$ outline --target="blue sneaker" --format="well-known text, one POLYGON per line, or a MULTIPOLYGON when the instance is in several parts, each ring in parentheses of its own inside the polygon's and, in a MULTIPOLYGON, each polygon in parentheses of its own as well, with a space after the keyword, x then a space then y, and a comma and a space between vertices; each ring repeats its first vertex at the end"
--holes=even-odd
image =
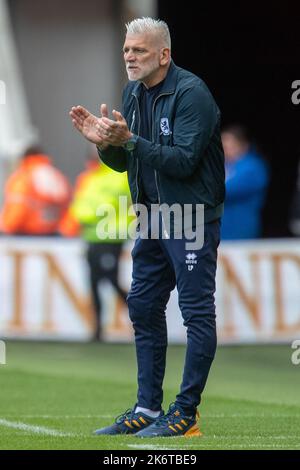
POLYGON ((110 426, 96 430, 93 434, 100 435, 108 435, 131 434, 136 434, 137 432, 142 430, 154 423, 156 419, 159 419, 164 413, 162 410, 158 418, 152 418, 148 416, 141 412, 135 413, 136 405, 133 409, 129 409, 115 419, 115 423, 110 426))
POLYGON ((196 416, 186 416, 182 409, 175 403, 172 403, 169 408, 167 414, 155 420, 155 422, 146 428, 136 433, 136 437, 146 438, 159 437, 176 437, 180 436, 189 437, 201 436, 202 434, 198 426, 197 421, 200 416, 197 410, 196 416))

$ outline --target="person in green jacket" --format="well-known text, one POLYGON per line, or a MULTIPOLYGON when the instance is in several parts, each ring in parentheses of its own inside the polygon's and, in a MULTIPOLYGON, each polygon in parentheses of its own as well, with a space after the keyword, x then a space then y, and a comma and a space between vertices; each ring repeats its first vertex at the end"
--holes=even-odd
POLYGON ((102 312, 101 297, 99 293, 99 284, 104 278, 110 282, 119 296, 126 302, 127 292, 120 286, 118 278, 118 268, 124 242, 127 238, 127 233, 130 220, 128 215, 127 208, 131 201, 126 173, 116 173, 104 164, 100 163, 95 152, 88 155, 87 169, 78 176, 75 186, 72 201, 65 216, 60 225, 60 232, 65 236, 79 236, 83 238, 87 245, 86 255, 89 267, 90 277, 90 282, 93 304, 96 316, 96 325, 94 335, 94 340, 100 340, 102 336, 102 312), (123 211, 119 210, 119 197, 124 197, 124 206, 123 211), (113 228, 114 233, 109 232, 109 228, 113 228), (113 217, 113 224, 109 221, 113 217))

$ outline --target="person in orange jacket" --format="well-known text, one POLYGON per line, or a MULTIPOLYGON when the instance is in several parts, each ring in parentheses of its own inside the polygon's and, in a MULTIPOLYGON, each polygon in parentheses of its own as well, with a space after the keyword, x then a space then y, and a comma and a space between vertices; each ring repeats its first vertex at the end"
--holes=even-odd
POLYGON ((0 230, 7 234, 36 235, 52 235, 58 233, 58 227, 68 207, 71 197, 71 187, 67 179, 60 170, 54 166, 50 158, 46 155, 37 147, 32 147, 26 151, 17 169, 11 174, 6 183, 4 193, 4 204, 0 216, 0 230))

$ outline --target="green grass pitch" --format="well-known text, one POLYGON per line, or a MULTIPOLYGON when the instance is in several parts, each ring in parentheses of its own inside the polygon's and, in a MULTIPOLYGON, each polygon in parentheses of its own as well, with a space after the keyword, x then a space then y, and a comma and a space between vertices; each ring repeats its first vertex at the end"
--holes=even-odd
MULTIPOLYGON (((113 422, 114 418, 133 405, 136 399, 136 364, 134 347, 130 345, 96 344, 70 344, 17 342, 7 341, 7 365, 0 365, 0 449, 101 449, 105 450, 166 449, 300 449, 300 401, 299 397, 300 381, 300 367, 291 363, 291 345, 219 347, 199 410, 201 414, 200 426, 204 437, 181 438, 139 439, 133 436, 101 437, 91 435, 93 430, 113 422)), ((184 346, 169 346, 165 382, 164 409, 174 399, 180 383, 184 357, 184 346)))

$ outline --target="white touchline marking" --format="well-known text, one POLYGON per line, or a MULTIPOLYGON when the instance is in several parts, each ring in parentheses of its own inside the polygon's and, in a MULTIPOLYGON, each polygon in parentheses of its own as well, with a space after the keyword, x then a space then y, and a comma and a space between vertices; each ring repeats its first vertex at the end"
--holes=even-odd
POLYGON ((287 447, 292 449, 300 447, 300 445, 298 444, 288 444, 283 447, 283 445, 277 444, 258 444, 247 443, 243 444, 233 444, 227 447, 234 448, 242 448, 246 449, 248 447, 253 447, 258 449, 263 448, 273 448, 286 449, 287 447))
MULTIPOLYGON (((79 415, 63 415, 35 414, 17 414, 19 415, 9 413, 4 416, 15 418, 28 418, 32 419, 36 418, 49 419, 113 419, 116 417, 117 413, 113 415, 111 414, 99 414, 91 415, 93 414, 79 415)), ((265 413, 259 414, 227 414, 229 415, 223 414, 201 414, 200 421, 201 418, 205 419, 209 419, 216 418, 214 419, 248 418, 287 418, 300 419, 300 414, 280 414, 282 413, 274 414, 265 413)))
POLYGON ((239 413, 229 414, 221 413, 219 414, 201 414, 200 418, 210 419, 211 418, 223 418, 227 419, 234 418, 289 418, 287 417, 296 418, 300 418, 300 414, 276 413, 256 413, 258 414, 250 413, 239 413))
MULTIPOLYGON (((112 414, 101 415, 99 414, 91 415, 93 414, 81 415, 62 415, 30 414, 21 414, 5 413, 6 417, 18 419, 18 418, 27 419, 77 419, 115 419, 117 414, 112 415, 112 414)), ((300 415, 294 414, 282 414, 280 413, 276 414, 272 413, 272 414, 267 413, 259 414, 242 414, 233 414, 229 415, 221 414, 202 414, 200 420, 203 418, 203 420, 215 418, 216 419, 249 418, 287 418, 300 419, 300 415)))
POLYGON ((36 419, 34 418, 47 419, 111 419, 115 418, 115 415, 62 415, 54 415, 32 414, 18 414, 16 417, 16 414, 5 414, 5 416, 13 418, 36 419))
MULTIPOLYGON (((211 444, 206 443, 201 446, 195 444, 191 445, 186 445, 182 446, 178 445, 173 445, 165 446, 157 444, 148 444, 150 445, 145 444, 127 445, 127 447, 132 448, 144 450, 182 450, 190 448, 199 449, 203 448, 204 449, 212 448, 211 444)), ((232 443, 225 447, 232 448, 245 448, 249 447, 264 448, 279 448, 283 449, 283 446, 279 444, 256 444, 252 443, 238 444, 232 443)), ((300 444, 295 445, 291 444, 287 447, 294 448, 299 448, 300 444)), ((284 448, 286 448, 286 444, 285 446, 284 448)))
POLYGON ((57 437, 67 437, 74 436, 74 434, 68 433, 66 433, 52 429, 41 426, 31 425, 25 423, 9 421, 5 419, 0 419, 0 426, 16 429, 24 431, 33 433, 40 434, 57 437))
POLYGON ((188 446, 166 446, 155 444, 151 445, 150 443, 149 445, 143 444, 138 444, 134 445, 127 445, 127 447, 136 449, 147 450, 178 450, 187 448, 188 446))

